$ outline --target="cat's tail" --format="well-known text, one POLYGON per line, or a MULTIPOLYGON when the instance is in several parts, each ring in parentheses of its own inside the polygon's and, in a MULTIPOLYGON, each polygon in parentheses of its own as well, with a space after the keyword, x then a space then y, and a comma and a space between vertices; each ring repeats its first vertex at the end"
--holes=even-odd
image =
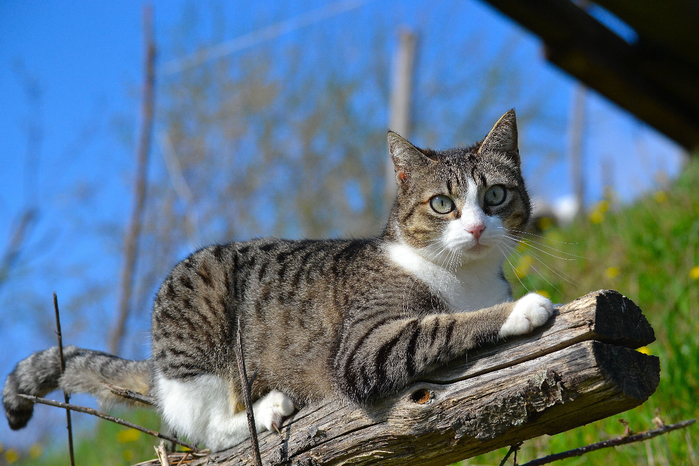
POLYGON ((59 347, 54 347, 38 352, 19 362, 13 371, 8 376, 2 393, 5 412, 10 427, 14 430, 24 428, 33 415, 34 403, 18 396, 23 394, 41 397, 59 388, 68 393, 87 393, 95 396, 103 403, 123 402, 127 400, 113 393, 107 384, 143 394, 148 394, 152 367, 150 360, 140 361, 127 360, 102 352, 82 349, 72 346, 66 346, 63 351, 66 371, 61 375, 59 352, 59 347))

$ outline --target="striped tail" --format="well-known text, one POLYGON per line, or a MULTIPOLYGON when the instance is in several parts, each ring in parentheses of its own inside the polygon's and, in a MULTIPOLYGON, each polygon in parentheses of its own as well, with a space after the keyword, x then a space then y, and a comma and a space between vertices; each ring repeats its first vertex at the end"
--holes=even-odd
POLYGON ((72 346, 64 347, 65 374, 61 375, 59 352, 58 346, 38 352, 19 362, 13 371, 8 376, 2 393, 5 412, 10 427, 14 430, 24 428, 31 418, 33 413, 34 403, 16 395, 23 394, 41 397, 57 389, 62 389, 67 393, 87 393, 95 396, 103 403, 125 402, 125 399, 114 394, 106 384, 144 394, 148 394, 151 371, 151 360, 139 361, 126 360, 103 352, 82 349, 72 346))

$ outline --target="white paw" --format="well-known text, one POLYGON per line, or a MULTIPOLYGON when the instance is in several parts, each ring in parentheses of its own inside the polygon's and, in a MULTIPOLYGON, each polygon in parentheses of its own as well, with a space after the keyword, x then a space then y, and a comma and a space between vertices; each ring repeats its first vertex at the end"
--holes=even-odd
POLYGON ((517 301, 512 311, 501 328, 499 334, 500 338, 530 333, 534 328, 539 327, 546 323, 553 313, 553 306, 550 300, 536 293, 529 293, 517 301))
POLYGON ((256 424, 263 426, 265 429, 270 430, 278 431, 281 426, 284 417, 291 415, 295 409, 292 401, 287 395, 275 390, 273 390, 261 399, 255 412, 256 420, 256 424))

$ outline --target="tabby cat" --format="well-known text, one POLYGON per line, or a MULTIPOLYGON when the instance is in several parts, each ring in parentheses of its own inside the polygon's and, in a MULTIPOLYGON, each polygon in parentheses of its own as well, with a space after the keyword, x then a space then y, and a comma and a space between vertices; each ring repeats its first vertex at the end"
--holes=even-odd
POLYGON ((57 347, 39 352, 20 362, 8 377, 3 392, 3 403, 11 429, 22 429, 31 418, 34 404, 16 396, 20 393, 42 396, 55 389, 94 394, 105 402, 118 399, 102 381, 152 396, 163 419, 175 433, 217 451, 237 444, 248 436, 236 360, 235 337, 239 321, 248 371, 258 371, 252 390, 258 430, 276 428, 297 406, 332 397, 363 404, 398 391, 417 378, 476 347, 509 336, 524 334, 545 323, 552 314, 552 302, 533 292, 514 302, 502 268, 506 253, 529 220, 531 207, 521 174, 515 113, 509 110, 482 141, 468 148, 439 151, 419 149, 392 131, 388 133, 389 150, 394 163, 398 193, 385 230, 378 238, 359 240, 286 240, 270 238, 212 246, 199 250, 174 267, 157 294, 152 315, 152 357, 144 361, 128 361, 109 354, 72 347, 65 348, 65 373, 61 377, 57 347))

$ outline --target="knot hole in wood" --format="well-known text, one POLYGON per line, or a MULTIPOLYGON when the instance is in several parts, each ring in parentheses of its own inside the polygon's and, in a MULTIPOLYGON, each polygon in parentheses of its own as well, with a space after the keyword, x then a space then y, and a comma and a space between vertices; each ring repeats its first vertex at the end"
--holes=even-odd
POLYGON ((429 402, 434 396, 432 392, 428 389, 424 388, 420 388, 411 394, 410 398, 414 403, 421 404, 425 404, 429 402))

